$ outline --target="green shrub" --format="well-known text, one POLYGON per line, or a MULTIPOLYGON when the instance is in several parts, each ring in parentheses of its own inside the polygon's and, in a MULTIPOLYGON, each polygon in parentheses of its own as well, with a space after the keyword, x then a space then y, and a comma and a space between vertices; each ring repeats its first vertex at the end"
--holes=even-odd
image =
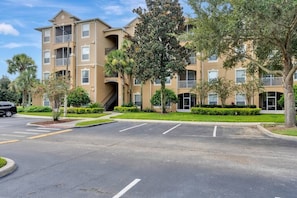
POLYGON ((4 159, 0 157, 0 168, 6 165, 7 163, 8 162, 4 159))
POLYGON ((18 112, 52 112, 52 109, 50 107, 46 106, 30 106, 28 107, 23 108, 25 109, 18 108, 18 112))
POLYGON ((70 107, 72 108, 67 108, 67 113, 79 114, 92 113, 103 113, 104 109, 105 108, 84 108, 70 107))
POLYGON ((259 115, 261 110, 260 108, 216 108, 192 107, 191 109, 191 113, 195 114, 206 115, 259 115))
POLYGON ((143 109, 143 112, 155 112, 155 110, 150 108, 147 108, 143 109))
POLYGON ((102 104, 98 103, 90 103, 88 106, 88 108, 103 108, 104 106, 102 104))
POLYGON ((124 107, 120 106, 122 107, 117 106, 115 108, 114 106, 114 111, 123 113, 124 112, 138 112, 139 110, 136 106, 128 107, 124 107))

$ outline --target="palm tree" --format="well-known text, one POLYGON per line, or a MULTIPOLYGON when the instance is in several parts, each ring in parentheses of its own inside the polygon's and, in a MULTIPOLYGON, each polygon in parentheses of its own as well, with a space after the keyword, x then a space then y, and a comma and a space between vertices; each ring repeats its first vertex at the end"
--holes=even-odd
POLYGON ((37 66, 35 64, 34 60, 30 57, 25 54, 17 54, 11 59, 6 60, 6 61, 8 65, 8 70, 7 70, 9 74, 19 74, 15 81, 15 86, 17 86, 18 90, 22 90, 22 105, 25 106, 25 104, 28 104, 27 97, 29 93, 31 90, 33 81, 37 80, 36 79, 37 66))
MULTIPOLYGON (((111 75, 115 73, 117 73, 119 74, 121 79, 122 79, 122 91, 123 89, 122 104, 126 103, 125 102, 125 84, 126 86, 125 74, 128 75, 129 80, 130 78, 130 83, 131 85, 132 74, 134 62, 127 54, 125 48, 127 44, 124 41, 124 46, 120 49, 112 51, 107 55, 107 59, 104 67, 105 69, 105 73, 110 76, 111 75)), ((130 94, 132 94, 131 90, 130 89, 130 94)), ((131 101, 131 97, 130 95, 130 99, 131 101)))

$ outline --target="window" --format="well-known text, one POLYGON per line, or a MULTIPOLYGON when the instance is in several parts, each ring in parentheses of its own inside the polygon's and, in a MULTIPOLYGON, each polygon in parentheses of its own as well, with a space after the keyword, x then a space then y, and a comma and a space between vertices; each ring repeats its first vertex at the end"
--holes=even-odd
POLYGON ((246 103, 245 104, 246 98, 245 94, 237 93, 235 98, 236 102, 236 105, 245 105, 246 103))
POLYGON ((294 74, 294 80, 297 80, 297 70, 294 74))
POLYGON ((85 46, 87 47, 82 47, 82 61, 86 61, 89 60, 89 56, 90 52, 89 46, 85 46))
POLYGON ((44 81, 49 79, 49 77, 50 73, 48 72, 44 72, 43 75, 43 79, 44 81))
POLYGON ((244 58, 244 56, 246 52, 246 45, 242 45, 240 46, 235 48, 235 53, 238 55, 240 55, 240 57, 244 58))
POLYGON ((44 51, 44 58, 43 63, 45 64, 49 64, 50 62, 50 51, 44 51))
POLYGON ((196 64, 196 58, 197 60, 196 55, 196 54, 194 51, 192 54, 191 52, 190 60, 190 64, 196 64))
POLYGON ((48 30, 44 30, 44 34, 43 41, 45 43, 49 43, 50 41, 50 29, 46 29, 48 30))
POLYGON ((90 29, 90 25, 88 24, 82 24, 82 37, 89 37, 90 29))
POLYGON ((215 80, 218 78, 218 71, 216 70, 210 70, 212 71, 208 71, 208 82, 215 80))
POLYGON ((212 55, 208 58, 209 63, 210 62, 216 62, 218 60, 218 56, 216 54, 214 54, 212 55))
POLYGON ((134 85, 140 85, 141 83, 141 81, 135 78, 134 81, 134 85))
POLYGON ((208 94, 208 104, 211 105, 217 105, 218 97, 216 93, 210 93, 212 94, 208 94))
POLYGON ((44 93, 43 100, 43 106, 50 106, 50 102, 48 96, 45 94, 44 93))
POLYGON ((141 106, 141 95, 139 94, 135 94, 134 97, 134 104, 137 106, 141 106))
POLYGON ((81 72, 81 76, 82 82, 81 80, 82 84, 89 84, 89 72, 91 72, 87 69, 83 69, 81 72))
MULTIPOLYGON (((170 77, 166 77, 166 81, 165 84, 170 84, 171 82, 171 81, 170 77)), ((160 85, 161 84, 161 80, 160 79, 156 79, 155 82, 155 84, 160 85)))
POLYGON ((236 82, 237 83, 245 83, 246 79, 246 70, 244 69, 240 69, 236 70, 236 80, 235 78, 236 82))

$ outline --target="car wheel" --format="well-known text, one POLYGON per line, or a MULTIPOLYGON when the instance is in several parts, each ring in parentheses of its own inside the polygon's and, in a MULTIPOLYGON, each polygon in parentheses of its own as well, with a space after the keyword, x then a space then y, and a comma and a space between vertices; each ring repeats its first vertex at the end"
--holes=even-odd
POLYGON ((12 112, 10 111, 6 111, 5 114, 6 117, 11 117, 12 116, 12 112))

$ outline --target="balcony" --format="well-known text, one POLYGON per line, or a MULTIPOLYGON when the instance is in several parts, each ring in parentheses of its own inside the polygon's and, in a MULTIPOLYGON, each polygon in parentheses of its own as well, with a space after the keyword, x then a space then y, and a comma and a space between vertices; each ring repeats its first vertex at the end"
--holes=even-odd
POLYGON ((282 77, 263 77, 265 78, 261 78, 261 83, 262 81, 263 86, 278 86, 282 85, 282 77))
MULTIPOLYGON (((57 58, 56 61, 56 66, 63 66, 67 65, 67 58, 57 58)), ((68 65, 70 65, 71 61, 70 63, 70 58, 68 58, 68 65)))
POLYGON ((65 43, 69 41, 71 41, 72 35, 73 34, 67 34, 65 35, 56 36, 55 39, 55 43, 65 43))
POLYGON ((178 88, 191 88, 195 86, 196 84, 196 80, 181 80, 179 81, 178 82, 178 88))

